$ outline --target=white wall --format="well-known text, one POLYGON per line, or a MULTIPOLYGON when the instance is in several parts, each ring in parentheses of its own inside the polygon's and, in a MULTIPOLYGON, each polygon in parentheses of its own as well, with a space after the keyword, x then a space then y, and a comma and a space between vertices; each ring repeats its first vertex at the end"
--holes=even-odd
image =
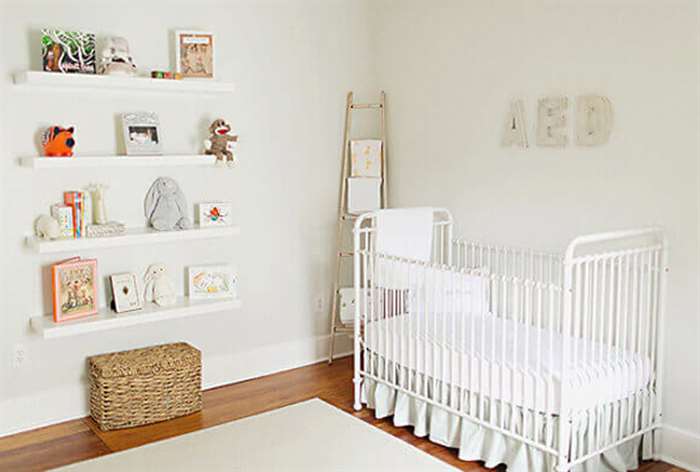
POLYGON ((664 451, 675 460, 700 467, 700 369, 700 317, 698 311, 698 19, 695 1, 478 1, 442 0, 438 2, 381 0, 375 20, 379 86, 388 89, 389 139, 393 159, 390 197, 394 206, 431 205, 450 207, 457 220, 457 233, 467 238, 561 250, 576 234, 656 224, 665 226, 671 245, 666 354, 665 422, 675 428, 667 430, 664 451), (573 97, 587 92, 608 96, 614 104, 616 121, 610 144, 590 149, 572 146, 562 149, 531 148, 526 151, 500 148, 502 124, 511 98, 525 98, 530 141, 534 142, 536 99, 553 93, 573 97))
POLYGON ((0 434, 86 414, 85 358, 93 354, 185 339, 204 351, 204 384, 209 386, 309 363, 326 355, 327 312, 317 313, 312 301, 321 294, 328 303, 345 92, 351 89, 366 91, 372 78, 366 60, 369 49, 364 2, 340 0, 181 2, 161 1, 84 2, 80 1, 42 2, 22 0, 2 3, 0 39, 5 46, 0 64, 0 141, 1 256, 3 273, 0 303, 0 434), (106 199, 110 218, 143 226, 142 200, 151 182, 162 173, 178 180, 191 204, 199 200, 231 200, 242 235, 229 240, 126 248, 81 253, 85 257, 97 257, 101 275, 124 271, 142 272, 150 262, 165 261, 182 289, 185 265, 231 261, 240 273, 243 308, 237 311, 61 339, 44 341, 29 331, 28 317, 48 308, 49 283, 41 278, 46 266, 65 255, 39 256, 29 253, 21 244, 36 215, 61 198, 61 192, 97 181, 110 184, 106 199), (170 29, 206 29, 217 34, 218 78, 237 83, 235 95, 216 99, 128 94, 44 93, 11 85, 11 72, 40 67, 38 29, 47 25, 128 37, 136 63, 146 69, 169 69, 170 29), (153 110, 160 114, 166 152, 183 153, 199 151, 208 123, 219 115, 229 119, 241 136, 240 167, 234 170, 153 169, 65 172, 33 172, 16 166, 16 156, 36 154, 35 135, 40 127, 53 123, 76 125, 77 153, 115 153, 120 132, 115 115, 129 110, 153 110), (17 368, 10 365, 16 344, 25 346, 28 359, 17 368))

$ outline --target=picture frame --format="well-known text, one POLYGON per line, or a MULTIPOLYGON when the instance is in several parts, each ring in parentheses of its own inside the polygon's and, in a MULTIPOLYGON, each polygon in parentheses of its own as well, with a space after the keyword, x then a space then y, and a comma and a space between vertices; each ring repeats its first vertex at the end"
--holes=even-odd
POLYGON ((125 147, 127 155, 158 155, 162 154, 162 139, 158 114, 151 112, 131 112, 122 114, 122 124, 125 147))
POLYGON ((237 298, 238 294, 238 279, 231 265, 225 264, 214 264, 210 265, 192 266, 188 267, 188 292, 190 299, 210 299, 237 298))
POLYGON ((213 33, 204 31, 180 30, 175 30, 175 54, 176 72, 187 78, 213 79, 215 67, 215 39, 213 33))
POLYGON ((232 223, 232 206, 230 202, 201 202, 196 205, 196 221, 200 227, 211 227, 230 226, 232 223))
POLYGON ((114 274, 109 277, 113 301, 113 308, 116 313, 121 313, 139 310, 143 308, 143 302, 141 297, 136 274, 132 273, 121 273, 119 274, 114 274))
POLYGON ((53 293, 53 318, 56 323, 89 316, 98 313, 98 289, 97 259, 81 259, 76 257, 54 264, 51 268, 51 273, 53 293))
POLYGON ((45 72, 90 74, 96 74, 96 36, 93 32, 79 31, 71 31, 49 28, 43 28, 41 32, 42 67, 45 72))

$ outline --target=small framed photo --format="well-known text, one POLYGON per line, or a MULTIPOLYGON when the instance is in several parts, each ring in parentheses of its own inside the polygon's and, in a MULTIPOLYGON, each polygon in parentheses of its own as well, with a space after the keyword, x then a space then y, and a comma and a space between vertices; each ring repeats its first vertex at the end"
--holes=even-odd
POLYGON ((162 153, 161 137, 158 114, 150 112, 133 112, 122 114, 123 133, 126 150, 127 155, 158 155, 162 153))
POLYGON ((232 224, 231 219, 231 203, 227 202, 203 202, 196 205, 196 220, 200 227, 223 226, 229 226, 232 224))
POLYGON ((54 264, 51 269, 53 292, 53 318, 56 323, 92 315, 98 313, 97 284, 97 261, 93 259, 81 259, 77 257, 54 264))
POLYGON ((194 299, 238 298, 238 280, 231 265, 222 264, 220 265, 214 265, 194 266, 188 267, 188 274, 189 298, 194 299))
POLYGON ((180 73, 183 78, 206 78, 210 79, 214 78, 214 36, 211 32, 179 30, 175 32, 175 44, 176 72, 180 73))
POLYGON ((120 274, 115 274, 110 276, 110 281, 113 300, 113 307, 116 312, 120 313, 138 310, 143 308, 143 305, 138 288, 137 278, 134 273, 124 273, 120 274))

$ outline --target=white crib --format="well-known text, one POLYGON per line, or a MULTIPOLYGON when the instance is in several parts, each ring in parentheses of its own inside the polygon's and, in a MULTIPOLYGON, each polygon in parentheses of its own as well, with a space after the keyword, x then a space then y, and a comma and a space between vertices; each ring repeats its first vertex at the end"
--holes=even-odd
POLYGON ((452 217, 448 211, 435 208, 432 260, 428 262, 394 257, 375 251, 377 212, 359 216, 354 229, 354 284, 355 288, 354 351, 355 410, 366 404, 370 384, 416 400, 470 423, 545 453, 547 467, 565 472, 633 439, 653 444, 653 434, 661 421, 661 404, 663 305, 666 265, 666 241, 659 229, 643 229, 578 237, 570 243, 563 256, 452 239, 452 217))

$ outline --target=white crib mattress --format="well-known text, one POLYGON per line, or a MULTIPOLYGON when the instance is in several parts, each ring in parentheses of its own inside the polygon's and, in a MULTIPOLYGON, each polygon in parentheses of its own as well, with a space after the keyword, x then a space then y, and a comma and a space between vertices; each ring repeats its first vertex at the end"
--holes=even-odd
MULTIPOLYGON (((389 361, 436 380, 459 386, 475 394, 481 394, 490 399, 503 400, 525 408, 533 408, 549 414, 558 414, 561 410, 560 387, 561 383, 563 340, 560 334, 549 335, 549 331, 491 315, 465 315, 437 314, 426 317, 403 315, 367 323, 365 334, 365 346, 379 355, 379 362, 389 361), (523 341, 526 335, 530 341, 526 350, 523 341), (485 356, 480 355, 483 343, 485 356)), ((651 364, 648 358, 638 355, 609 349, 597 343, 577 343, 579 361, 576 366, 572 363, 566 367, 576 380, 569 399, 571 408, 577 412, 600 404, 626 398, 645 387, 650 380, 651 364)))

